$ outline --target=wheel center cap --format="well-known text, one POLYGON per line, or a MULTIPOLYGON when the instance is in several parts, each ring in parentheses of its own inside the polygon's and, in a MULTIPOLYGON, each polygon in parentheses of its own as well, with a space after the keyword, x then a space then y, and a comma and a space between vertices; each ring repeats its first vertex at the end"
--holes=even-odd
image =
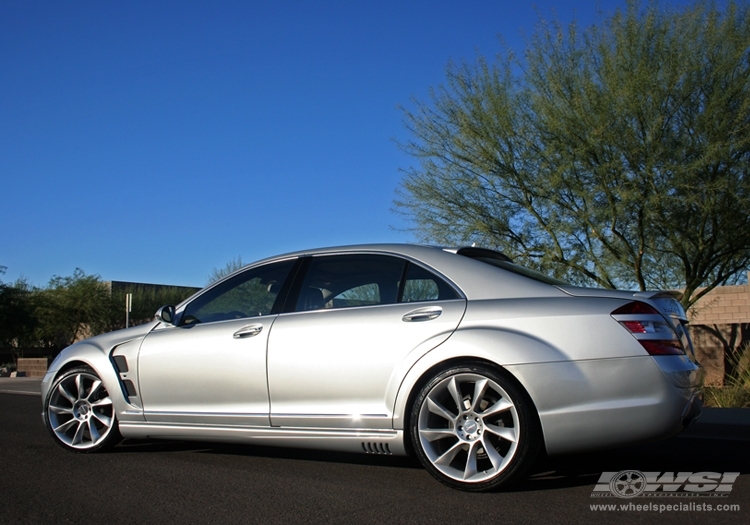
POLYGON ((87 403, 80 403, 76 405, 74 411, 74 415, 79 419, 84 419, 88 416, 90 412, 90 408, 87 403))
POLYGON ((472 434, 476 432, 478 428, 478 424, 474 421, 470 420, 465 423, 464 428, 465 432, 468 434, 472 434))

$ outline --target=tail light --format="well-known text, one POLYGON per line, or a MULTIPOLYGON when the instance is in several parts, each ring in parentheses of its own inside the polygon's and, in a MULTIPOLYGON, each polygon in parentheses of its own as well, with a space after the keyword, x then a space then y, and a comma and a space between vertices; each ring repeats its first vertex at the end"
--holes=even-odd
POLYGON ((634 336, 650 355, 685 355, 685 349, 680 339, 669 321, 654 308, 646 303, 635 301, 622 306, 611 313, 612 317, 634 336))

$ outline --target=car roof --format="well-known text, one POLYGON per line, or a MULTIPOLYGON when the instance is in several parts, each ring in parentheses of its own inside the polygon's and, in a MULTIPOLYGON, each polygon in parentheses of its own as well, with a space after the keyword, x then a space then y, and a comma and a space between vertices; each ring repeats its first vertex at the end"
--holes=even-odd
POLYGON ((553 297, 567 295, 554 286, 498 268, 455 252, 459 249, 428 245, 388 243, 390 244, 368 244, 335 246, 295 251, 264 259, 247 266, 246 268, 284 259, 311 256, 354 253, 370 253, 400 256, 411 260, 434 271, 453 283, 471 300, 480 300, 535 297, 553 297))

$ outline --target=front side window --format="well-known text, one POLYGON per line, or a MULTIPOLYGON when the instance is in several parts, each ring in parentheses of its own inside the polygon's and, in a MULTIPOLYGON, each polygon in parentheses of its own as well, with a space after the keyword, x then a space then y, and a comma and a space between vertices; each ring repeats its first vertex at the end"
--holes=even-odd
POLYGON ((200 296, 186 306, 179 325, 186 325, 252 317, 271 314, 280 290, 294 264, 294 260, 288 260, 251 269, 221 283, 200 296))
POLYGON ((443 280, 430 272, 408 261, 393 256, 369 254, 337 255, 316 257, 312 259, 298 297, 296 311, 300 311, 391 304, 397 303, 454 299, 459 297, 455 290, 443 280))

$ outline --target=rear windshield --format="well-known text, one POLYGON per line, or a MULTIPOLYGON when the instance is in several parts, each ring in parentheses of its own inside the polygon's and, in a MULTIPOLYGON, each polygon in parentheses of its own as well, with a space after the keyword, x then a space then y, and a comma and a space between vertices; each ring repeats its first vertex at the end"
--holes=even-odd
POLYGON ((473 259, 534 280, 551 285, 569 285, 569 283, 546 275, 531 269, 513 263, 510 258, 501 253, 486 249, 473 247, 469 248, 461 248, 456 253, 473 259))

